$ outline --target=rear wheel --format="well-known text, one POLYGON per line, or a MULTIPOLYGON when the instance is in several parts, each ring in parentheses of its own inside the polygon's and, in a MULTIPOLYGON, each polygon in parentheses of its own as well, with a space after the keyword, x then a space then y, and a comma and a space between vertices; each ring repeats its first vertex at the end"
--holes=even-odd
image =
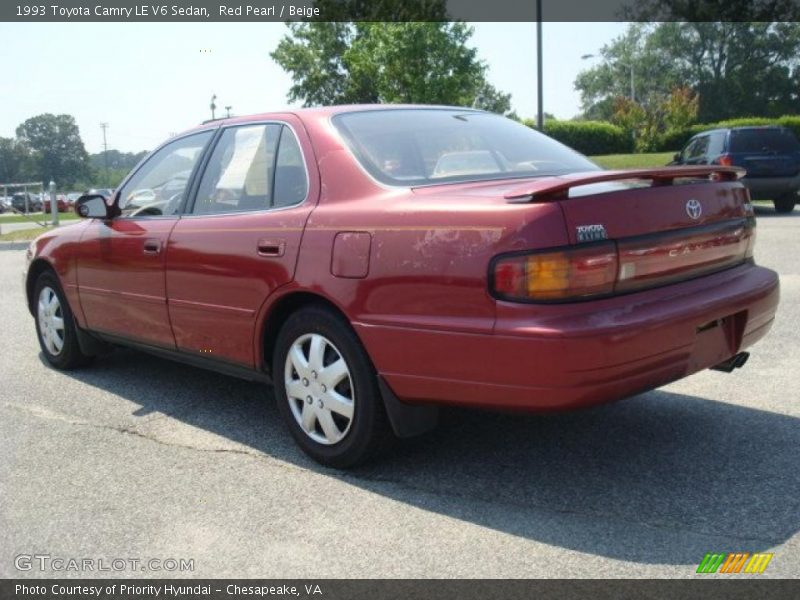
POLYGON ((773 201, 776 212, 783 214, 792 212, 794 210, 797 200, 797 192, 786 194, 777 198, 773 201))
POLYGON ((81 352, 77 337, 77 331, 73 316, 56 276, 52 272, 46 271, 38 277, 34 291, 34 303, 37 335, 42 352, 49 363, 59 369, 70 369, 91 363, 91 357, 85 355, 81 352))
POLYGON ((279 333, 273 357, 272 369, 278 408, 298 445, 312 458, 325 465, 340 468, 353 467, 379 452, 392 437, 378 387, 374 369, 365 351, 349 325, 333 312, 321 307, 308 307, 291 315, 279 333))

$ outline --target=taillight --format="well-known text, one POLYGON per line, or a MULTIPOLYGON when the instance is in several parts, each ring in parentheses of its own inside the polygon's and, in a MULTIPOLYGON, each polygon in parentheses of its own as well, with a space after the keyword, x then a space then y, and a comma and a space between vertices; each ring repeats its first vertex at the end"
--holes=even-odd
POLYGON ((719 165, 726 166, 733 166, 733 161, 731 156, 726 154, 724 154, 719 157, 717 161, 719 165))
POLYGON ((609 294, 613 292, 618 263, 616 247, 612 241, 583 247, 505 256, 495 259, 492 270, 492 291, 497 298, 515 301, 561 301, 609 294))
POLYGON ((752 257, 755 240, 755 218, 751 215, 743 219, 694 228, 669 231, 656 234, 553 250, 502 255, 494 259, 490 271, 490 288, 493 296, 501 300, 539 302, 554 302, 575 300, 631 292, 693 278, 735 266, 752 257))

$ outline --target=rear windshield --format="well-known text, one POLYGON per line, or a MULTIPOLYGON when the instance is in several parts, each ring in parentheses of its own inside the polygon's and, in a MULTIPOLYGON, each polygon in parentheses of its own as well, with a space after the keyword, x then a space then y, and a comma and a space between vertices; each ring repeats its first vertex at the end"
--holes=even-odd
POLYGON ((515 121, 493 114, 469 110, 449 109, 393 109, 346 113, 335 116, 333 122, 360 163, 375 179, 390 185, 413 186, 450 182, 555 175, 575 172, 599 170, 598 166, 571 149, 515 121))
POLYGON ((784 153, 800 151, 800 143, 790 131, 785 129, 747 129, 731 131, 730 152, 773 152, 784 153))

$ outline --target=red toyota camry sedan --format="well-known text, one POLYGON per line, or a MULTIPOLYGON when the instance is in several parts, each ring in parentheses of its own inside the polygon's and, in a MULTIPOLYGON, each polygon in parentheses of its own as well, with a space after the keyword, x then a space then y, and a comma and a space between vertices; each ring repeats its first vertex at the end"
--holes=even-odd
POLYGON ((748 348, 769 331, 777 308, 780 286, 775 272, 754 264, 755 217, 739 170, 715 165, 607 172, 574 151, 525 126, 496 115, 464 108, 404 106, 351 106, 266 114, 213 122, 170 139, 141 162, 109 199, 89 194, 75 203, 82 221, 38 237, 29 247, 24 285, 44 358, 59 369, 75 368, 119 344, 272 385, 279 409, 298 445, 314 459, 337 468, 351 466, 374 454, 388 439, 419 434, 435 426, 439 404, 531 411, 567 410, 615 400, 660 386, 709 367, 729 372, 745 363, 748 348))

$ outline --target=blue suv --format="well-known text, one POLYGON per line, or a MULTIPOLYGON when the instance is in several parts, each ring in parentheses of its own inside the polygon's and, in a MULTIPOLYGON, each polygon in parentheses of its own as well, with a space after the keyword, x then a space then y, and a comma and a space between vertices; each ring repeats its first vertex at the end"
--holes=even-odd
POLYGON ((789 213, 794 209, 800 188, 800 143, 790 129, 776 126, 740 127, 710 130, 694 136, 680 153, 676 154, 672 164, 682 165, 713 164, 743 167, 747 172, 742 181, 750 191, 751 197, 756 200, 772 200, 777 213, 789 213))

